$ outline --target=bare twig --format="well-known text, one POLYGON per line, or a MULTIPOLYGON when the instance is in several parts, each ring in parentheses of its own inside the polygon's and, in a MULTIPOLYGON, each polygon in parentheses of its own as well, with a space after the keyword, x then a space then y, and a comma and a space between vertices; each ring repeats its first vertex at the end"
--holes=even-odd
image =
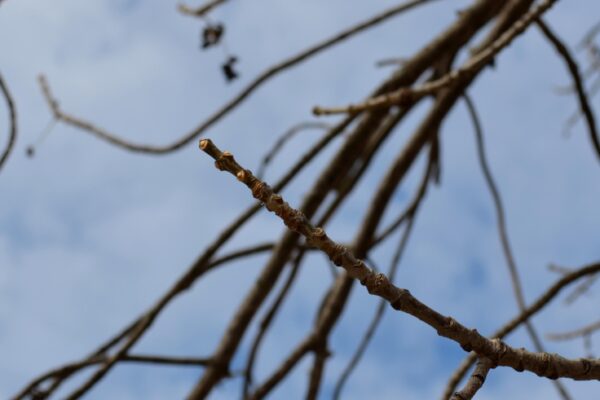
POLYGON ((577 380, 589 380, 600 379, 600 360, 590 359, 568 359, 556 354, 530 352, 524 349, 515 349, 498 339, 490 340, 480 334, 476 330, 467 328, 454 319, 443 315, 432 309, 410 294, 408 290, 399 288, 392 284, 383 273, 375 273, 361 260, 356 258, 347 248, 331 240, 322 228, 313 227, 303 213, 289 206, 280 195, 274 193, 268 185, 254 177, 250 171, 242 168, 229 152, 221 152, 208 138, 200 141, 201 149, 216 160, 215 165, 218 169, 229 172, 234 175, 251 190, 253 196, 264 203, 266 208, 280 217, 289 229, 305 237, 307 241, 327 254, 334 263, 344 269, 350 277, 359 281, 372 294, 386 299, 394 309, 410 314, 434 328, 440 336, 446 337, 458 343, 464 350, 473 350, 479 355, 492 359, 493 365, 508 366, 518 371, 527 370, 541 376, 553 379, 565 377, 577 380))
POLYGON ((562 341, 574 339, 580 337, 588 336, 592 333, 596 331, 600 330, 600 320, 593 323, 577 329, 562 333, 547 334, 546 336, 548 340, 557 341, 562 341))
POLYGON ((52 94, 44 77, 40 76, 40 85, 51 110, 56 118, 65 123, 85 131, 111 144, 128 151, 159 155, 169 153, 180 149, 192 141, 214 124, 233 110, 257 89, 269 80, 279 74, 329 48, 384 21, 416 6, 430 2, 435 0, 411 0, 391 8, 349 28, 332 37, 314 45, 287 59, 268 68, 256 78, 237 95, 190 132, 173 142, 163 146, 157 146, 134 143, 107 131, 90 122, 69 114, 60 109, 57 101, 52 94))
MULTIPOLYGON (((427 167, 420 184, 414 199, 411 201, 398 220, 401 221, 406 221, 406 226, 404 231, 401 236, 400 242, 393 256, 388 273, 389 279, 393 281, 397 269, 402 255, 410 237, 418 208, 426 192, 427 185, 430 180, 430 176, 433 164, 428 162, 427 167)), ((332 397, 334 399, 339 399, 344 385, 349 377, 360 361, 378 326, 383 317, 385 310, 386 302, 381 300, 365 333, 352 357, 336 383, 332 397)), ((388 228, 378 239, 372 242, 372 246, 375 246, 383 241, 387 235, 384 233, 394 231, 388 228)), ((390 228, 394 228, 395 222, 390 228)))
POLYGON ((178 11, 185 15, 196 17, 203 17, 210 11, 228 0, 211 0, 206 3, 202 6, 195 8, 186 5, 182 3, 178 5, 178 11))
POLYGON ((7 145, 0 156, 0 171, 8 158, 13 148, 16 141, 17 135, 17 122, 16 109, 14 101, 8 88, 4 81, 2 76, 0 73, 0 89, 6 101, 8 107, 9 121, 9 132, 7 145))
POLYGON ((345 113, 353 114, 374 108, 387 108, 394 105, 404 106, 426 96, 432 95, 458 81, 469 79, 484 66, 490 63, 498 53, 505 48, 533 22, 554 4, 557 0, 545 0, 522 17, 489 46, 474 56, 461 67, 452 71, 438 79, 413 88, 407 87, 369 99, 362 103, 340 107, 326 108, 317 106, 313 108, 313 114, 318 115, 325 115, 345 113))
POLYGON ((258 168, 256 176, 262 178, 264 175, 266 168, 276 154, 285 144, 288 141, 299 132, 310 129, 327 130, 332 128, 329 124, 316 121, 310 121, 306 122, 303 122, 296 125, 285 131, 263 158, 261 163, 258 168))
MULTIPOLYGON (((107 356, 97 356, 86 360, 67 364, 49 371, 36 378, 26 387, 12 398, 14 400, 22 399, 34 392, 36 388, 40 386, 43 382, 53 378, 59 378, 63 380, 80 371, 88 367, 106 362, 107 356)), ((203 367, 210 364, 212 360, 205 358, 200 358, 178 357, 153 355, 133 354, 124 356, 120 361, 127 362, 162 365, 185 366, 199 366, 203 367)), ((50 390, 41 390, 46 397, 50 394, 50 390)))
POLYGON ((489 359, 483 357, 479 359, 479 360, 474 371, 462 390, 455 392, 452 396, 450 400, 468 400, 472 399, 477 392, 483 385, 490 369, 494 367, 493 362, 489 359))

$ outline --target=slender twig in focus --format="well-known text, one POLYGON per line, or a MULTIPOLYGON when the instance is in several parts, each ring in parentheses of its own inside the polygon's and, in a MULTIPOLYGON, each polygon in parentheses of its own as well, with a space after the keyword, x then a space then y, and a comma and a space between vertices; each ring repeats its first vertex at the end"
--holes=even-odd
POLYGON ((336 265, 343 268, 351 278, 358 280, 372 294, 383 298, 389 302, 394 309, 410 314, 434 328, 438 334, 457 342, 465 350, 472 350, 480 355, 491 359, 495 366, 508 366, 518 371, 527 370, 548 378, 567 377, 576 380, 591 380, 600 379, 600 360, 590 359, 568 359, 556 354, 530 352, 522 348, 517 350, 498 339, 490 340, 483 336, 476 330, 467 328, 451 317, 444 316, 412 296, 408 290, 399 288, 392 284, 384 274, 376 273, 361 260, 356 258, 346 247, 331 240, 322 228, 314 227, 303 213, 291 207, 265 183, 259 180, 248 170, 241 167, 230 152, 221 152, 209 139, 202 139, 199 147, 214 159, 217 169, 229 172, 250 189, 254 197, 262 202, 268 210, 278 215, 289 229, 305 237, 307 241, 327 254, 336 265))

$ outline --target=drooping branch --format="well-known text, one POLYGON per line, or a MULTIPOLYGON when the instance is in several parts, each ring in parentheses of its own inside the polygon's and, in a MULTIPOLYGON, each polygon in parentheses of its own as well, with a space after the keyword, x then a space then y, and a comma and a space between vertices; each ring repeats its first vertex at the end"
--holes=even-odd
POLYGON ((434 1, 435 0, 410 0, 363 21, 274 65, 265 70, 233 98, 212 114, 195 128, 170 144, 159 146, 135 143, 123 138, 81 118, 72 115, 62 110, 52 93, 44 76, 40 76, 40 85, 45 98, 55 118, 62 122, 89 133, 98 138, 124 150, 141 153, 157 155, 167 154, 182 148, 197 138, 205 131, 231 112, 260 87, 272 78, 310 58, 342 42, 414 7, 434 1))
POLYGON ((266 208, 280 217, 289 229, 305 237, 307 241, 327 254, 337 266, 344 268, 348 275, 366 287, 369 293, 383 298, 388 301, 393 308, 411 315, 434 328, 438 334, 457 342, 465 350, 472 350, 481 356, 489 358, 495 366, 507 366, 519 371, 527 370, 541 376, 553 379, 565 377, 577 380, 600 380, 600 360, 586 359, 568 359, 556 354, 530 352, 524 349, 515 349, 498 339, 487 339, 474 329, 469 329, 452 318, 441 314, 426 305, 410 294, 408 290, 399 288, 392 284, 384 274, 376 273, 361 260, 356 258, 348 249, 330 239, 322 228, 312 226, 303 213, 291 207, 265 183, 259 180, 248 170, 241 167, 229 152, 221 152, 209 139, 203 139, 200 143, 201 149, 216 160, 214 165, 220 170, 229 172, 234 175, 251 190, 253 197, 264 203, 266 208))
MULTIPOLYGON (((498 187, 492 175, 490 167, 487 160, 484 143, 483 130, 479 117, 474 104, 469 95, 465 93, 464 97, 470 117, 473 123, 476 139, 478 159, 496 211, 498 234, 501 242, 503 254, 508 268, 515 298, 520 312, 524 312, 526 308, 526 304, 521 281, 513 252, 510 244, 504 208, 498 187)), ((531 321, 525 321, 525 326, 528 334, 531 339, 536 351, 541 352, 546 351, 538 334, 531 321)), ((554 381, 554 384, 561 397, 565 400, 569 400, 570 396, 563 385, 558 381, 554 381)))

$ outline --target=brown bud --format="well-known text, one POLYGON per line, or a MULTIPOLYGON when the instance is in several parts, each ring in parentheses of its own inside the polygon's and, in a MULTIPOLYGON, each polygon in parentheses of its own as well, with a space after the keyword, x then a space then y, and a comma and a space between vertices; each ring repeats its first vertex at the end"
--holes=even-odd
POLYGON ((210 139, 203 139, 199 141, 199 146, 201 150, 205 150, 209 145, 210 143, 210 139))

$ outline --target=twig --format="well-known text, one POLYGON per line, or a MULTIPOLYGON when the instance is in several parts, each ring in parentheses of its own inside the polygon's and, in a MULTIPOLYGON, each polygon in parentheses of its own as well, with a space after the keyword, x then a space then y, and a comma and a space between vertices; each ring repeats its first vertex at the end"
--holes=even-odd
MULTIPOLYGON (((22 399, 33 392, 37 387, 45 381, 52 378, 59 378, 64 379, 85 368, 106 362, 107 356, 97 356, 92 358, 82 361, 67 364, 49 371, 35 379, 26 387, 12 398, 14 400, 22 399)), ((205 358, 200 358, 178 357, 153 355, 133 354, 124 356, 120 361, 125 362, 129 362, 162 365, 185 366, 206 366, 210 364, 212 360, 205 358)), ((46 397, 50 394, 49 390, 42 391, 46 397)))
POLYGON ((411 0, 396 6, 353 26, 311 47, 268 68, 257 77, 244 89, 190 132, 170 144, 157 146, 134 143, 122 138, 80 118, 70 115, 59 108, 58 103, 52 94, 44 77, 40 76, 40 85, 51 110, 56 118, 67 124, 88 132, 100 139, 125 150, 156 155, 165 154, 178 150, 188 144, 234 109, 251 94, 266 82, 280 73, 339 43, 384 21, 416 6, 430 2, 435 0, 411 0))
POLYGON ((288 141, 299 132, 310 129, 315 129, 324 130, 331 129, 330 125, 325 123, 314 121, 310 121, 297 124, 290 128, 275 142, 273 146, 263 158, 261 163, 258 168, 256 176, 262 179, 264 175, 266 168, 276 154, 285 144, 288 141))
POLYGON ((599 140, 594 114, 589 104, 588 98, 580 75, 578 65, 570 53, 569 49, 540 17, 536 22, 541 31, 558 53, 567 65, 570 74, 573 80, 581 110, 588 126, 588 134, 597 157, 600 161, 600 138, 599 140))
POLYGON ((574 289, 564 300, 565 304, 569 305, 575 302, 579 297, 588 292, 597 279, 599 275, 597 274, 588 277, 576 287, 574 289))
POLYGON ((305 237, 307 241, 326 253, 335 264, 345 269, 349 276, 359 281, 372 294, 386 299, 394 309, 410 314, 434 328, 440 336, 444 336, 460 344, 462 348, 468 351, 473 350, 481 356, 489 357, 494 365, 507 366, 519 371, 526 370, 548 378, 567 377, 576 380, 589 380, 600 379, 600 360, 583 359, 571 360, 556 354, 530 352, 524 349, 515 349, 498 339, 490 340, 480 334, 476 330, 467 328, 454 319, 443 315, 432 309, 410 294, 408 290, 399 288, 392 284, 383 273, 375 273, 361 260, 356 258, 347 248, 331 240, 322 228, 312 226, 303 213, 289 206, 280 195, 274 193, 268 185, 254 177, 250 171, 242 168, 229 152, 221 152, 208 138, 200 141, 201 149, 216 160, 214 165, 220 170, 227 171, 234 175, 251 190, 253 197, 264 203, 266 208, 280 217, 289 229, 305 237))
POLYGON ((505 48, 533 22, 543 13, 551 7, 557 0, 545 0, 536 7, 531 10, 516 22, 488 47, 474 56, 461 67, 452 71, 438 79, 413 88, 407 87, 369 99, 362 103, 339 107, 326 108, 318 106, 313 108, 313 114, 318 115, 325 115, 345 113, 354 114, 370 109, 387 108, 396 105, 402 107, 426 96, 430 96, 451 85, 458 81, 468 79, 486 65, 490 63, 497 54, 505 48))
POLYGON ((178 11, 185 15, 196 17, 203 17, 210 11, 228 0, 211 0, 202 6, 195 8, 188 6, 184 4, 178 4, 178 11))
POLYGON ((562 341, 574 339, 580 337, 588 336, 592 333, 596 331, 600 330, 600 321, 595 322, 578 329, 562 333, 547 334, 546 336, 548 340, 557 341, 562 341))
POLYGON ((493 368, 493 362, 489 359, 483 357, 479 359, 479 360, 474 371, 462 390, 453 394, 450 400, 468 400, 472 399, 477 392, 483 385, 490 369, 493 368))
POLYGON ((246 364, 242 389, 242 396, 244 399, 248 397, 250 392, 253 381, 253 371, 258 351, 264 337, 264 336, 271 325, 277 312, 280 308, 290 289, 294 281, 304 255, 304 251, 299 251, 294 261, 287 279, 281 289, 275 300, 259 324, 259 330, 253 341, 249 355, 246 364))
POLYGON ((0 171, 8 158, 13 148, 16 141, 17 135, 17 123, 16 108, 13 99, 9 90, 5 83, 3 78, 0 73, 0 89, 6 101, 8 107, 9 121, 9 132, 8 141, 6 147, 0 156, 0 171))
MULTIPOLYGON (((414 198, 401 215, 400 221, 407 221, 405 229, 401 237, 400 242, 393 256, 388 273, 389 279, 393 282, 395 274, 411 233, 418 208, 426 192, 427 185, 430 179, 433 164, 428 162, 426 170, 414 198)), ((386 302, 382 299, 379 303, 374 315, 357 349, 336 383, 332 397, 334 400, 340 398, 343 387, 353 371, 360 361, 378 326, 384 314, 385 310, 386 302)), ((391 232, 395 229, 394 224, 389 228, 377 239, 372 242, 373 247, 385 240, 386 235, 385 232, 391 232)), ((397 226, 401 225, 398 222, 397 226)))

